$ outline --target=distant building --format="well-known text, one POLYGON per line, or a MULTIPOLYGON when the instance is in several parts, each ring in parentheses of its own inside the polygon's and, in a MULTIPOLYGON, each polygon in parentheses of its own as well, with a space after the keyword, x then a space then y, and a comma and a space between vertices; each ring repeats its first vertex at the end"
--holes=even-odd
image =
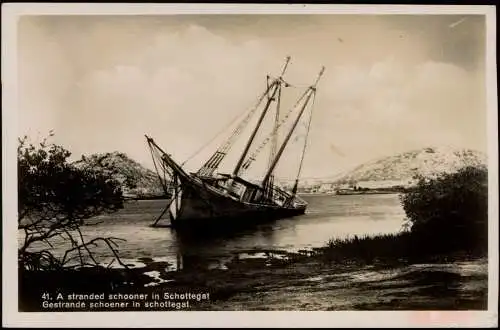
POLYGON ((337 184, 334 186, 335 190, 347 190, 351 189, 352 190, 354 186, 353 185, 353 184, 348 183, 344 183, 342 184, 337 184))
POLYGON ((406 179, 402 180, 388 180, 376 181, 370 180, 364 181, 360 181, 355 185, 359 188, 375 189, 379 189, 397 187, 408 187, 412 185, 413 184, 413 180, 409 179, 406 179))
POLYGON ((322 193, 326 192, 330 192, 334 190, 334 185, 331 183, 322 183, 318 189, 318 192, 322 193))

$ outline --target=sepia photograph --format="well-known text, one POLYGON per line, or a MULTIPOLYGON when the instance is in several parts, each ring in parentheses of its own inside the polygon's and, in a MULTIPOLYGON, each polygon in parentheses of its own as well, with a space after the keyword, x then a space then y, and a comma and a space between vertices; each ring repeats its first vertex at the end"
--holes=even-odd
POLYGON ((298 317, 323 326, 498 326, 498 153, 495 8, 491 6, 222 5, 56 4, 11 4, 2 7, 2 147, 3 299, 4 325, 25 325, 59 318, 66 326, 87 325, 135 325, 300 325, 298 317))

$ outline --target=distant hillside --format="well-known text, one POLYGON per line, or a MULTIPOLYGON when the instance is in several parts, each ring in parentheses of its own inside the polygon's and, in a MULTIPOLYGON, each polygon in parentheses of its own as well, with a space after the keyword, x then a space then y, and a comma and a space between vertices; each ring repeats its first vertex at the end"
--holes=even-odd
POLYGON ((122 189, 126 197, 155 197, 165 195, 156 173, 144 167, 137 162, 129 158, 126 154, 118 152, 107 153, 93 154, 89 156, 85 156, 80 160, 72 163, 78 167, 85 166, 89 166, 111 174, 117 180, 122 183, 122 189))
POLYGON ((477 151, 467 149, 445 148, 441 147, 437 148, 428 147, 423 149, 415 150, 375 160, 361 165, 337 179, 334 183, 340 183, 366 181, 387 181, 408 180, 412 178, 416 175, 421 175, 427 177, 436 175, 444 172, 449 173, 454 172, 463 167, 469 166, 486 165, 487 162, 485 154, 477 151))

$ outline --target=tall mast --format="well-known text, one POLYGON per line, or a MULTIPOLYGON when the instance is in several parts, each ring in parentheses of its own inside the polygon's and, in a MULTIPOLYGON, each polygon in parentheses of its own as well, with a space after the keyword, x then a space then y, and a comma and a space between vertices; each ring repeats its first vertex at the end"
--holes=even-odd
POLYGON ((308 88, 308 94, 306 99, 292 127, 288 133, 279 150, 272 164, 268 170, 262 182, 262 186, 265 186, 269 178, 277 164, 289 140, 299 121, 311 97, 316 91, 316 87, 319 81, 325 70, 323 66, 316 80, 312 86, 308 88))
POLYGON ((268 86, 263 94, 259 98, 257 103, 246 116, 233 131, 231 136, 227 139, 225 143, 219 147, 216 151, 197 172, 198 174, 206 176, 211 175, 216 169, 222 161, 234 143, 236 139, 241 133, 248 123, 255 112, 266 96, 267 96, 274 85, 274 81, 272 84, 268 86))
POLYGON ((288 56, 284 65, 281 72, 280 76, 274 80, 271 86, 273 86, 273 91, 271 97, 269 97, 264 108, 252 133, 238 162, 233 171, 233 176, 237 176, 239 172, 243 162, 248 153, 248 151, 256 135, 269 108, 272 101, 273 101, 276 94, 279 89, 281 89, 281 85, 283 82, 282 78, 288 66, 290 60, 290 56, 288 56))
POLYGON ((271 147, 269 161, 268 166, 271 166, 273 158, 275 157, 277 149, 278 131, 279 124, 280 118, 280 114, 281 96, 282 92, 281 87, 280 87, 277 98, 276 107, 275 120, 273 129, 272 134, 272 145, 271 147))
MULTIPOLYGON (((280 116, 281 93, 282 92, 281 87, 278 92, 274 125, 272 133, 271 147, 269 156, 268 169, 272 164, 273 160, 276 155, 277 150, 278 138, 278 131, 280 116)), ((273 185, 274 178, 272 173, 268 181, 268 185, 266 189, 267 198, 272 199, 272 189, 270 189, 273 185)))

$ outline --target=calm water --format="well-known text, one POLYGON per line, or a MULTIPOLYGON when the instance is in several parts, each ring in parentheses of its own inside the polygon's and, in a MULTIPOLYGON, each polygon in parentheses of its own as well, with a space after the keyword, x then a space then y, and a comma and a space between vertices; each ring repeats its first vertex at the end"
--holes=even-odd
MULTIPOLYGON (((399 232, 405 216, 397 195, 365 195, 333 196, 306 196, 309 206, 306 215, 280 220, 245 231, 208 238, 187 239, 179 235, 171 228, 154 228, 149 226, 161 212, 165 204, 163 200, 131 202, 119 212, 92 220, 102 222, 96 226, 86 226, 82 228, 87 240, 101 236, 111 236, 127 240, 119 245, 121 259, 131 266, 141 267, 159 260, 157 269, 144 272, 153 281, 144 286, 155 286, 172 281, 165 272, 178 268, 198 270, 198 266, 224 269, 227 261, 237 258, 263 257, 263 250, 285 250, 290 252, 322 246, 331 238, 355 235, 370 235, 399 232)), ((417 309, 485 309, 487 293, 487 260, 444 264, 416 264, 375 270, 367 266, 338 273, 327 270, 298 271, 287 278, 288 271, 283 272, 284 282, 271 278, 268 273, 263 273, 256 278, 231 279, 235 281, 247 281, 242 287, 252 288, 241 292, 218 304, 209 304, 208 309, 231 310, 342 310, 365 309, 372 310, 417 309)), ((101 257, 97 260, 107 264, 113 258, 105 244, 92 249, 101 257)), ((68 246, 55 247, 55 254, 63 254, 68 246)), ((115 262, 111 267, 118 267, 115 262)))
MULTIPOLYGON (((111 215, 101 216, 94 220, 102 223, 96 226, 86 226, 82 228, 86 239, 101 236, 111 236, 127 240, 119 245, 120 256, 130 262, 145 258, 176 263, 178 256, 215 257, 222 257, 250 251, 267 249, 293 251, 323 246, 330 238, 354 235, 389 233, 400 231, 405 214, 395 193, 384 195, 355 195, 345 196, 325 195, 304 197, 310 203, 305 215, 292 218, 279 220, 244 231, 222 235, 216 238, 205 238, 187 239, 180 236, 172 229, 167 227, 150 227, 150 225, 163 209, 166 201, 160 200, 137 201, 126 204, 125 208, 111 215)), ((95 251, 101 254, 109 254, 106 246, 98 246, 95 251)), ((61 246, 57 248, 62 253, 65 247, 61 246)), ((163 223, 168 224, 168 218, 166 218, 163 223)))

